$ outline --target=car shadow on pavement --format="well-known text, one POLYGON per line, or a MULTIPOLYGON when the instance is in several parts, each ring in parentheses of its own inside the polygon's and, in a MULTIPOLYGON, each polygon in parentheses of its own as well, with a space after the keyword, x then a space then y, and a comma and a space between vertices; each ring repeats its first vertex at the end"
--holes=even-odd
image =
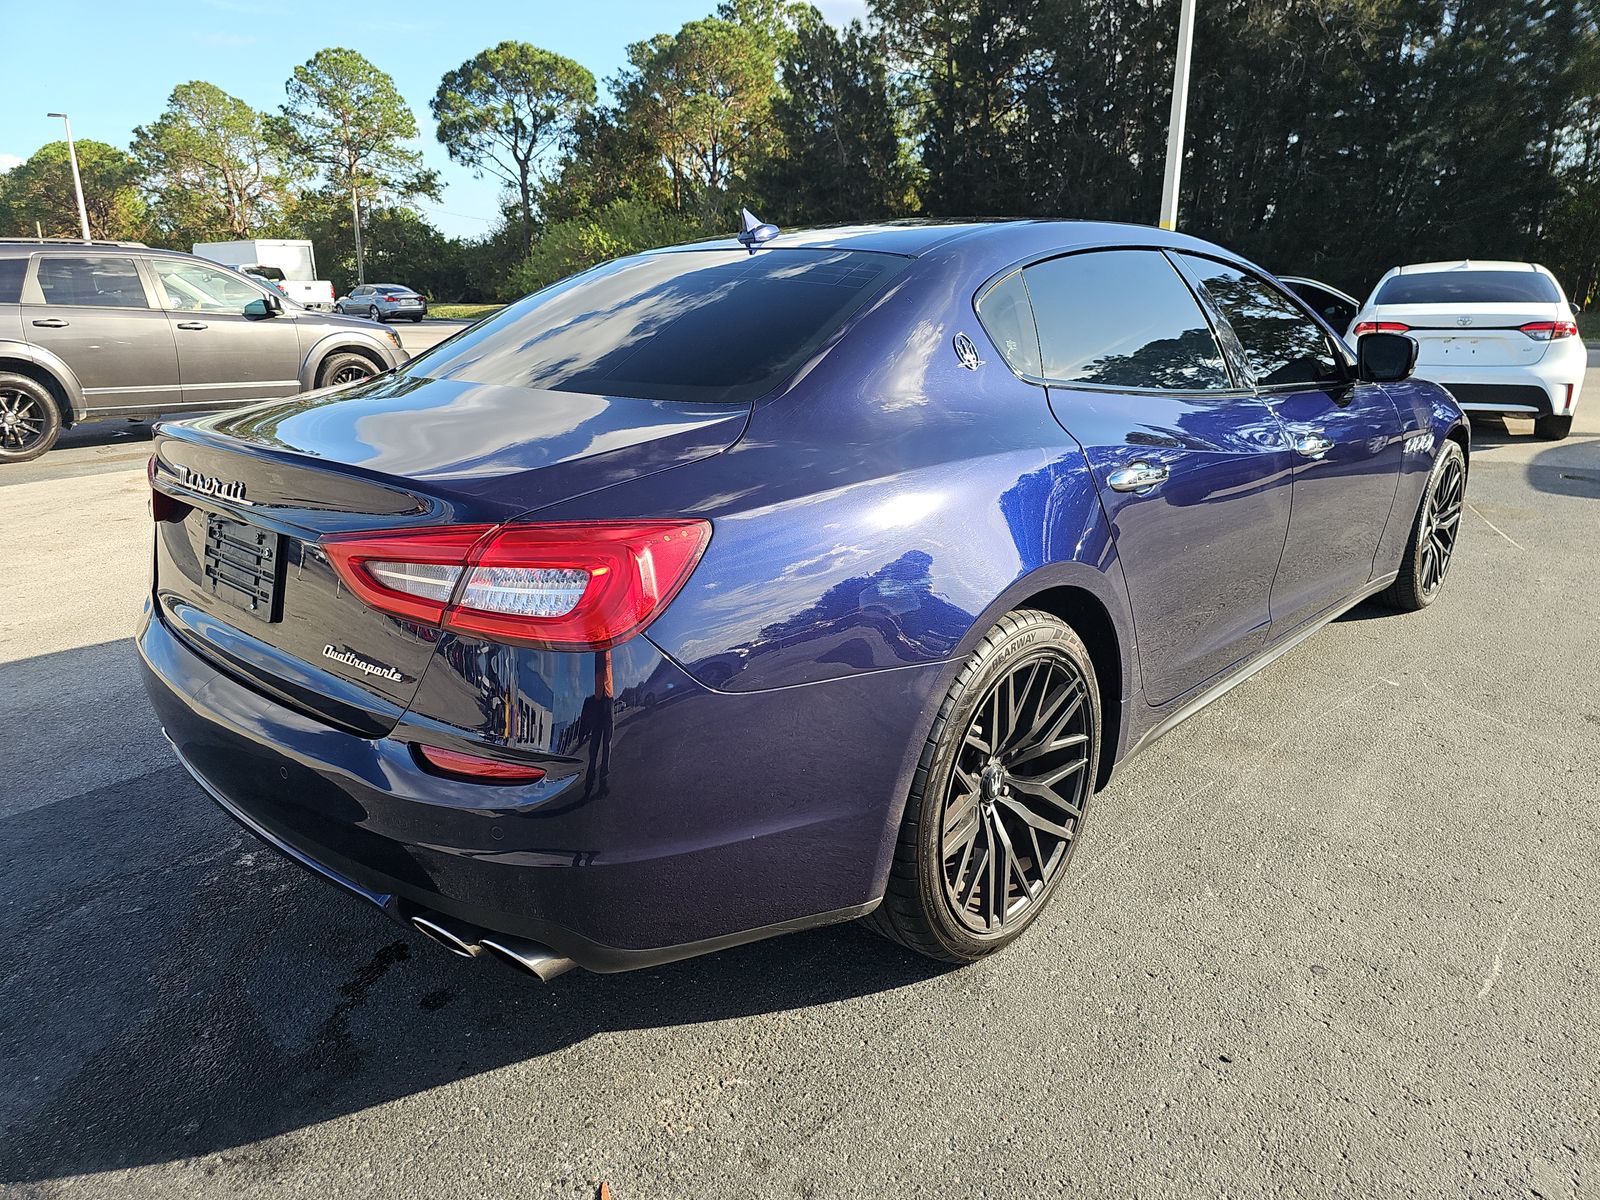
MULTIPOLYGON (((603 1031, 678 1027, 817 1005, 919 983, 946 970, 849 925, 808 932, 651 970, 608 977, 575 972, 544 986, 489 960, 462 961, 303 872, 238 828, 174 764, 0 819, 0 943, 7 947, 0 992, 0 1183, 29 1182, 191 1158, 251 1143, 569 1047, 603 1031)), ((102 742, 151 736, 147 726, 121 736, 113 713, 100 727, 102 742)), ((510 1101, 537 1112, 542 1091, 524 1086, 510 1101)), ((60 654, 64 688, 82 651, 60 654)))

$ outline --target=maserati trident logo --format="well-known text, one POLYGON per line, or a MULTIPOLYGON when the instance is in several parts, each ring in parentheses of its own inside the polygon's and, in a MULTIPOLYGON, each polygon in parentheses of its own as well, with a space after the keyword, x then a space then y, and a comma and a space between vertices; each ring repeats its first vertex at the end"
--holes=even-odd
POLYGON ((237 480, 227 481, 215 476, 210 476, 194 470, 186 466, 178 466, 179 481, 185 488, 203 494, 229 500, 240 501, 245 499, 245 483, 237 480))
POLYGON ((323 653, 324 657, 354 668, 365 674, 381 677, 394 682, 403 682, 404 676, 397 670, 392 667, 365 659, 347 649, 329 644, 324 647, 323 653))
POLYGON ((974 371, 983 364, 976 346, 970 337, 964 333, 957 333, 953 339, 953 346, 961 367, 974 371))

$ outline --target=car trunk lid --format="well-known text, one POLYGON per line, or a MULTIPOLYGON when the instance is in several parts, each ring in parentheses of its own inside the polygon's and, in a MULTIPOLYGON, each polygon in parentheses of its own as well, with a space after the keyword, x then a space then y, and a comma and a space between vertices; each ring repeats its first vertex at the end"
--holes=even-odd
POLYGON ((1371 319, 1382 323, 1397 322, 1408 326, 1408 332, 1419 344, 1418 369, 1433 367, 1475 367, 1532 365, 1542 358, 1550 343, 1522 333, 1521 325, 1555 319, 1549 304, 1461 304, 1451 306, 1394 304, 1377 306, 1371 319))
POLYGON ((495 524, 612 484, 715 454, 736 442, 748 416, 748 406, 677 403, 422 379, 387 379, 332 394, 319 393, 159 428, 152 465, 157 521, 154 596, 161 616, 186 642, 233 675, 287 704, 369 737, 392 729, 416 690, 438 637, 436 629, 379 613, 345 588, 323 549, 323 538, 343 533, 435 526, 495 524))

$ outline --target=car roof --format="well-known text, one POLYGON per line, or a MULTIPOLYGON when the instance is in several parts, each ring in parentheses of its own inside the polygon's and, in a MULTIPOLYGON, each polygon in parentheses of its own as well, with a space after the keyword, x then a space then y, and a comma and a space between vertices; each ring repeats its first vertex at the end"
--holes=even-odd
MULTIPOLYGON (((988 218, 967 220, 906 220, 785 230, 759 248, 860 250, 918 258, 958 241, 968 245, 979 243, 998 262, 1019 260, 1035 254, 1105 246, 1149 246, 1196 251, 1238 259, 1222 248, 1189 236, 1139 224, 1063 218, 988 218)), ((664 247, 659 252, 680 252, 713 250, 748 251, 735 237, 722 237, 664 247)))
MULTIPOLYGON (((88 250, 100 252, 132 250, 144 255, 197 260, 196 255, 181 251, 152 247, 140 242, 130 241, 100 241, 84 242, 80 240, 45 239, 0 239, 0 254, 19 256, 41 253, 81 254, 88 250)), ((225 265, 201 258, 199 260, 218 266, 225 265)))
POLYGON ((1530 271, 1546 274, 1551 273, 1539 264, 1501 260, 1478 260, 1462 259, 1402 265, 1392 269, 1391 274, 1417 274, 1453 271, 1530 271))

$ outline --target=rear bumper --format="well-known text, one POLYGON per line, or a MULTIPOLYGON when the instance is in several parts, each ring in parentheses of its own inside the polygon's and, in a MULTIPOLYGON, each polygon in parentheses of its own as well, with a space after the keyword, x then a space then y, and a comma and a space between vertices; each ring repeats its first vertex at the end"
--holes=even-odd
POLYGON ((618 714, 606 750, 572 773, 527 787, 493 787, 436 778, 417 767, 403 734, 371 739, 337 730, 251 691, 192 650, 149 613, 138 639, 146 685, 166 734, 187 768, 230 814, 291 858, 400 921, 431 910, 473 925, 538 941, 591 970, 614 971, 652 965, 775 934, 862 915, 880 899, 929 697, 944 682, 939 666, 875 672, 806 687, 733 695, 703 689, 684 674, 667 701, 618 714))
POLYGON ((1537 363, 1519 366, 1467 367, 1420 364, 1416 375, 1446 387, 1466 412, 1492 413, 1529 417, 1575 412, 1587 369, 1587 349, 1578 337, 1556 341, 1537 363))

